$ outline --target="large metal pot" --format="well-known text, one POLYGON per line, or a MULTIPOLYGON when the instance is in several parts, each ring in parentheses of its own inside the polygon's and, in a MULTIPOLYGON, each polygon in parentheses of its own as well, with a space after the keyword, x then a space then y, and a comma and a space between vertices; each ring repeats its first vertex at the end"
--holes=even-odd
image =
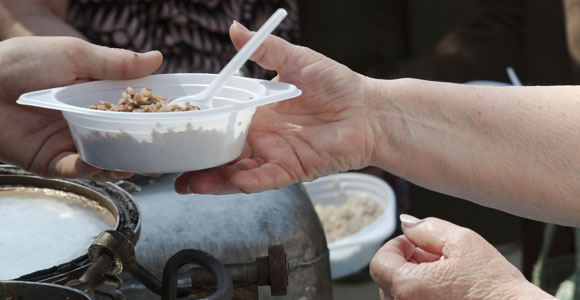
MULTIPOLYGON (((115 184, 94 182, 82 180, 65 180, 45 179, 11 167, 0 167, 0 186, 21 186, 44 187, 72 192, 101 203, 118 217, 117 229, 127 227, 141 234, 135 249, 135 259, 155 277, 162 278, 167 261, 183 249, 198 249, 209 253, 224 263, 229 265, 247 262, 258 262, 257 258, 263 258, 270 255, 269 247, 275 244, 284 246, 288 270, 286 296, 270 296, 270 288, 262 286, 257 291, 233 299, 271 299, 332 300, 329 254, 322 226, 302 185, 296 184, 282 189, 247 195, 241 194, 220 196, 204 195, 177 195, 173 189, 174 173, 155 179, 146 179, 136 182, 141 187, 130 194, 115 184)), ((90 262, 85 254, 75 260, 19 277, 18 280, 39 281, 63 284, 80 276, 90 262)), ((121 291, 127 299, 151 300, 160 298, 127 273, 122 273, 124 281, 121 291)), ((187 282, 192 276, 187 268, 181 268, 180 281, 187 282)), ((254 278, 245 278, 251 282, 254 278)))

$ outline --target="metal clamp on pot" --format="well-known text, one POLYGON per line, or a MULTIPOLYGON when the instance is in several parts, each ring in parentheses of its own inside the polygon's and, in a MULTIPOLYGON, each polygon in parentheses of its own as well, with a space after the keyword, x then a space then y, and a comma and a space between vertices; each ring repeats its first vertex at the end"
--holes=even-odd
POLYGON ((98 294, 108 296, 113 299, 121 299, 118 293, 109 288, 111 280, 103 280, 103 275, 114 276, 126 271, 134 278, 144 284, 148 289, 161 296, 162 300, 171 300, 192 294, 198 299, 219 300, 228 300, 234 298, 253 296, 258 299, 258 286, 270 286, 272 296, 281 296, 286 294, 288 281, 286 256, 282 245, 273 245, 268 248, 268 256, 257 258, 255 262, 224 265, 208 253, 199 250, 189 249, 180 251, 171 257, 166 263, 162 282, 136 261, 133 241, 134 232, 126 228, 119 231, 110 230, 101 233, 89 248, 89 257, 92 263, 79 279, 69 281, 66 285, 82 290, 94 297, 98 294), (183 266, 191 263, 200 265, 191 269, 192 287, 178 287, 177 282, 179 269, 183 266))
MULTIPOLYGON (((286 255, 283 246, 277 244, 268 246, 268 256, 256 258, 254 262, 230 264, 225 265, 232 277, 234 285, 234 299, 258 299, 258 286, 270 286, 270 291, 272 296, 282 296, 287 294, 288 278, 288 265, 286 259, 286 255)), ((209 275, 205 269, 196 267, 191 268, 191 279, 194 295, 201 296, 206 295, 215 287, 211 285, 213 280, 209 275)))

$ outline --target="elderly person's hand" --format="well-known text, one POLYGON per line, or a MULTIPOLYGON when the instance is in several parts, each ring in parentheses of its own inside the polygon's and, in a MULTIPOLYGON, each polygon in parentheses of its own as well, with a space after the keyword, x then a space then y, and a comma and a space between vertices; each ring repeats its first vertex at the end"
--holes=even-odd
POLYGON ((65 120, 60 112, 15 104, 18 96, 24 92, 49 88, 98 79, 126 79, 142 77, 150 74, 158 68, 163 58, 159 52, 140 54, 125 50, 97 46, 76 38, 62 37, 20 37, 6 40, 0 43, 0 126, 0 140, 2 144, 0 151, 0 161, 16 165, 43 176, 52 177, 65 177, 90 178, 100 180, 113 180, 127 177, 133 174, 102 170, 89 165, 80 160, 65 120))
POLYGON ((486 299, 554 299, 553 297, 533 285, 491 245, 475 232, 439 219, 431 218, 420 220, 408 215, 401 215, 401 223, 404 234, 387 242, 377 253, 371 262, 370 269, 371 275, 380 287, 381 299, 419 299, 423 300, 438 299, 463 299, 467 300, 486 299))
MULTIPOLYGON (((322 55, 304 47, 295 46, 277 37, 270 36, 251 58, 266 69, 279 71, 275 80, 292 83, 298 86, 304 92, 300 97, 258 108, 251 126, 244 151, 240 160, 218 168, 182 174, 175 182, 176 191, 180 193, 207 193, 256 192, 274 188, 279 188, 298 181, 306 181, 333 172, 362 168, 368 165, 376 135, 367 121, 369 112, 364 102, 365 96, 365 82, 364 77, 322 55)), ((236 22, 229 31, 235 46, 239 49, 253 34, 236 22)))

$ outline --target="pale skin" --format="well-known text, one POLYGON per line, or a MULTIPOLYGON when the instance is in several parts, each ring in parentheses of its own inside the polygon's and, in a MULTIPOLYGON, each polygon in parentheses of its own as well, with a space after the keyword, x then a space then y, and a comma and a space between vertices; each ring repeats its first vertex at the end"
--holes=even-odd
POLYGON ((19 37, 0 42, 0 125, 0 140, 3 144, 0 148, 0 161, 18 166, 40 175, 48 177, 85 178, 100 180, 115 180, 129 177, 134 174, 123 172, 118 172, 103 170, 89 165, 80 160, 65 120, 60 111, 49 110, 20 105, 16 103, 18 96, 25 92, 67 85, 91 80, 108 79, 127 79, 143 77, 154 72, 162 62, 162 55, 156 51, 143 54, 125 50, 97 46, 76 38, 66 37, 19 37))
MULTIPOLYGON (((571 86, 549 87, 480 87, 406 79, 387 81, 365 77, 309 49, 292 45, 276 37, 270 37, 251 59, 264 67, 278 72, 277 80, 294 84, 304 92, 298 98, 259 108, 252 123, 243 154, 237 161, 212 169, 181 174, 174 184, 178 193, 214 193, 257 192, 319 177, 327 174, 370 166, 377 166, 422 186, 526 217, 571 226, 579 226, 580 203, 576 199, 580 189, 580 87, 571 86)), ((425 299, 552 299, 549 295, 532 285, 488 243, 472 231, 435 219, 426 219, 412 229, 403 226, 404 235, 387 243, 377 254, 371 265, 373 277, 384 291, 385 299, 413 299, 417 292, 425 299), (425 252, 425 257, 446 259, 436 261, 412 259, 412 250, 425 252), (440 284, 458 282, 472 289, 440 284), (494 263, 485 269, 483 261, 494 263), (459 294, 444 296, 447 290, 459 294), (412 276, 400 277, 410 271, 412 276)), ((233 42, 239 48, 252 34, 235 23, 230 32, 233 42)))
POLYGON ((532 299, 545 300, 554 298, 527 281, 518 269, 507 261, 494 247, 473 231, 436 218, 429 218, 422 220, 406 215, 401 215, 401 223, 404 234, 389 241, 377 252, 370 265, 371 276, 380 286, 379 294, 382 300, 401 299, 459 299, 468 300, 485 299, 528 300, 532 299))
MULTIPOLYGON (((300 98, 260 108, 255 115, 243 154, 237 161, 214 169, 183 174, 175 182, 176 191, 183 193, 210 193, 257 192, 315 178, 331 173, 372 166, 377 166, 426 187, 523 216, 565 225, 578 225, 577 217, 580 206, 573 198, 580 190, 580 167, 578 126, 580 119, 578 98, 580 91, 577 87, 498 88, 461 86, 408 79, 385 81, 364 77, 333 61, 308 49, 294 46, 271 37, 253 58, 264 67, 278 71, 278 80, 295 84, 304 92, 300 98)), ((389 241, 377 254, 371 264, 371 274, 381 289, 382 299, 549 299, 553 298, 531 284, 489 244, 474 232, 437 219, 402 221, 404 235, 389 241)), ((21 27, 33 34, 41 34, 44 27, 21 18, 30 12, 17 12, 21 27)), ((58 12, 64 1, 56 0, 56 9, 35 11, 45 15, 44 22, 62 21, 58 12)), ((251 35, 236 25, 231 30, 233 42, 239 48, 251 35)), ((67 27, 54 27, 66 33, 67 27)))
MULTIPOLYGON (((316 118, 331 116, 333 111, 347 110, 325 124, 324 120, 283 137, 306 141, 299 144, 289 140, 287 151, 304 150, 285 158, 287 165, 304 164, 302 170, 279 164, 286 172, 263 175, 253 188, 250 183, 233 184, 241 175, 228 176, 228 186, 223 186, 224 180, 213 177, 219 181, 219 185, 199 183, 192 185, 192 191, 221 193, 242 191, 251 192, 284 186, 293 182, 310 180, 327 173, 377 166, 425 187, 519 215, 563 225, 580 225, 580 205, 573 199, 580 189, 580 151, 574 151, 580 144, 580 139, 575 136, 579 119, 578 109, 580 89, 576 87, 492 88, 483 86, 478 88, 405 79, 394 81, 373 80, 347 71, 332 75, 347 83, 344 88, 336 90, 340 97, 322 93, 310 98, 326 97, 335 101, 324 106, 325 112, 316 118), (353 144, 340 141, 356 141, 364 139, 363 154, 353 144), (336 140, 325 127, 334 127, 334 133, 340 130, 341 140, 336 140), (397 93, 403 93, 405 102, 390 100, 397 93), (319 160, 336 160, 328 166, 321 166, 319 160), (356 91, 351 77, 363 87, 356 91), (354 122, 355 118, 368 119, 375 122, 354 122), (346 105, 350 98, 356 98, 360 101, 346 105), (352 147, 337 155, 347 145, 352 147), (317 144, 309 145, 311 141, 321 141, 317 144), (378 126, 376 132, 369 126, 378 126), (382 140, 384 145, 374 145, 382 140), (341 147, 335 150, 333 143, 341 147), (369 153, 372 149, 381 153, 369 153), (383 128, 394 128, 384 132, 383 128)), ((8 10, 13 16, 14 34, 52 34, 81 36, 64 21, 68 0, 0 0, 0 12, 8 10)), ((312 74, 289 74, 288 66, 281 66, 270 53, 272 69, 284 67, 286 72, 279 72, 285 80, 301 80, 307 83, 300 86, 304 91, 311 84, 312 74)), ((294 125, 305 126, 298 117, 286 116, 281 120, 290 134, 294 125)), ((274 153, 253 155, 255 161, 265 160, 274 153)), ((296 110, 296 106, 281 104, 279 111, 296 110)), ((307 57, 319 64, 326 62, 315 55, 307 57)), ((185 185, 177 184, 178 191, 187 192, 185 185)), ((311 65, 307 71, 317 72, 311 65)), ((257 114, 266 115, 265 108, 257 114)), ((250 163, 246 160, 237 166, 250 163)), ((259 138, 263 144, 267 138, 259 138)))
POLYGON ((67 8, 68 4, 68 0, 0 0, 0 40, 20 36, 38 35, 41 36, 68 36, 84 38, 82 34, 65 22, 67 8))
MULTIPOLYGON (((377 166, 425 187, 527 217, 570 226, 580 226, 580 202, 575 200, 580 190, 580 87, 572 86, 544 87, 490 87, 431 82, 412 79, 380 80, 365 77, 309 49, 292 45, 272 37, 253 57, 261 66, 278 71, 277 80, 296 84, 304 92, 300 97, 258 109, 243 154, 237 162, 213 169, 183 174, 176 183, 177 191, 201 193, 257 192, 301 181, 308 181, 326 174, 372 166, 377 166)), ((244 43, 246 36, 236 23, 232 30, 232 38, 237 48, 244 43)))

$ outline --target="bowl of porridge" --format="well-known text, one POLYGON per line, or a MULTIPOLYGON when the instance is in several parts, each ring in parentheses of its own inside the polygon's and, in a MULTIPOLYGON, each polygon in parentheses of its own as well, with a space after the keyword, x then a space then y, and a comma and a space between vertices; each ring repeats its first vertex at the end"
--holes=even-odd
POLYGON ((324 229, 330 254, 331 274, 333 279, 340 278, 358 272, 367 266, 376 252, 393 233, 396 228, 396 200, 393 190, 386 182, 375 176, 359 173, 341 173, 326 176, 304 184, 306 190, 316 210, 324 229))
POLYGON ((171 99, 199 93, 208 86, 216 74, 189 73, 152 75, 141 79, 117 81, 96 81, 23 94, 18 100, 18 104, 61 110, 67 122, 81 159, 89 164, 103 169, 142 173, 167 173, 198 170, 213 167, 230 162, 241 154, 252 118, 258 106, 296 97, 302 92, 294 86, 284 83, 234 76, 215 97, 211 108, 187 105, 182 109, 167 105, 171 99))

